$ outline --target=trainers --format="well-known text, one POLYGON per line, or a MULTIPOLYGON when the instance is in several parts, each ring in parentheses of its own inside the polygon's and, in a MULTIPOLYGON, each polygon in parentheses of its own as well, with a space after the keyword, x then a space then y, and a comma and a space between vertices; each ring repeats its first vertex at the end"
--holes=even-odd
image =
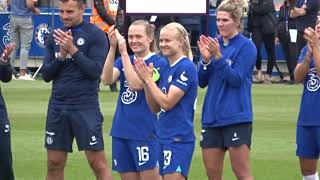
POLYGON ((27 74, 23 76, 19 76, 18 79, 21 80, 29 80, 33 81, 34 79, 30 76, 32 75, 27 74))
POLYGON ((271 80, 271 75, 267 74, 265 74, 263 82, 263 84, 271 84, 272 83, 271 80))
POLYGON ((12 76, 12 80, 18 80, 18 79, 13 73, 12 76))

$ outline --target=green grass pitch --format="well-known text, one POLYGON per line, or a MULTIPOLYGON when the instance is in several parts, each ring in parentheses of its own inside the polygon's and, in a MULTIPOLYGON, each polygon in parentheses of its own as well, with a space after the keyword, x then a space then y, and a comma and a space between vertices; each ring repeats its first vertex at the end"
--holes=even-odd
MULTIPOLYGON (((252 90, 253 98, 254 124, 253 122, 253 141, 251 155, 251 161, 253 174, 256 180, 286 180, 301 179, 298 161, 295 155, 295 131, 296 121, 299 109, 300 96, 302 91, 302 85, 254 85, 252 90)), ((12 130, 11 132, 15 174, 17 180, 44 180, 46 172, 46 151, 44 147, 44 131, 47 106, 50 93, 51 85, 42 81, 38 80, 36 81, 12 81, 6 84, 2 83, 2 91, 6 102, 12 130)), ((111 148, 110 144, 111 140, 109 134, 118 94, 109 92, 108 87, 101 87, 100 98, 100 106, 104 116, 104 134, 106 151, 108 158, 109 168, 111 164, 111 148)), ((206 180, 206 175, 202 161, 201 151, 199 145, 199 137, 201 125, 201 109, 205 92, 206 91, 201 89, 198 96, 198 104, 195 116, 195 132, 197 137, 196 148, 194 154, 189 176, 189 180, 206 180)), ((88 165, 83 152, 78 152, 76 146, 74 146, 74 153, 69 155, 65 172, 65 180, 91 180, 95 179, 88 165)), ((231 169, 228 154, 225 159, 224 180, 235 179, 231 169)), ((115 179, 120 179, 117 174, 113 173, 115 179)))

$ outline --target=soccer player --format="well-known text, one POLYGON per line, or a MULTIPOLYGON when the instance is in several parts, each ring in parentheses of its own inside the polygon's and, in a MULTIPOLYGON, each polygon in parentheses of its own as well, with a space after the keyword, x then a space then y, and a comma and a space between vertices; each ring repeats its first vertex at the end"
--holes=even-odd
POLYGON ((320 106, 320 81, 319 77, 320 71, 320 44, 319 40, 320 34, 320 23, 319 18, 314 29, 310 27, 305 29, 304 33, 304 37, 307 41, 307 45, 302 49, 301 54, 298 60, 298 64, 295 69, 294 73, 296 82, 301 82, 304 84, 304 88, 303 93, 301 98, 300 111, 298 118, 297 124, 296 137, 296 145, 297 143, 296 155, 299 157, 300 163, 301 172, 303 176, 303 180, 319 180, 317 169, 317 163, 319 156, 320 151, 319 147, 320 143, 320 122, 319 118, 320 112, 319 108, 320 106))
POLYGON ((160 33, 160 43, 159 45, 163 55, 166 56, 169 63, 160 74, 160 81, 158 85, 154 82, 153 65, 149 63, 149 66, 140 59, 135 62, 136 71, 143 84, 149 107, 154 112, 160 112, 159 117, 159 126, 158 130, 159 134, 160 150, 160 172, 164 180, 182 180, 187 179, 195 144, 194 128, 193 123, 196 99, 197 95, 197 74, 196 69, 192 61, 190 60, 191 56, 190 44, 187 31, 181 24, 175 23, 170 23, 163 27, 160 33))
POLYGON ((43 79, 47 82, 52 81, 52 91, 48 107, 45 137, 45 146, 47 149, 47 180, 64 178, 64 168, 66 163, 68 152, 72 152, 72 147, 73 139, 75 138, 78 146, 78 150, 84 150, 89 164, 98 180, 107 180, 111 179, 111 173, 108 168, 106 162, 102 129, 103 117, 100 111, 98 99, 98 83, 102 70, 104 60, 107 55, 108 44, 105 34, 94 25, 83 21, 83 14, 85 7, 83 0, 60 0, 59 5, 59 13, 64 26, 56 30, 49 36, 46 49, 42 71, 43 79))
POLYGON ((202 150, 203 160, 209 180, 222 180, 224 158, 227 150, 229 152, 232 168, 237 179, 245 180, 249 180, 253 179, 250 168, 250 150, 253 118, 251 97, 252 75, 253 70, 256 60, 256 49, 253 43, 239 32, 241 28, 241 22, 243 15, 243 10, 247 3, 247 0, 224 0, 217 9, 217 16, 216 20, 218 29, 220 33, 220 37, 214 38, 201 36, 198 44, 202 57, 201 65, 198 72, 199 80, 199 86, 203 88, 207 87, 207 91, 204 102, 202 112, 202 126, 200 144, 202 150))
POLYGON ((116 110, 111 131, 112 141, 112 148, 113 170, 119 172, 122 180, 155 180, 160 179, 159 173, 159 169, 157 165, 158 157, 157 128, 157 117, 155 113, 152 113, 148 107, 143 88, 143 84, 136 74, 133 68, 134 59, 139 57, 144 59, 147 64, 152 63, 155 67, 154 71, 157 73, 162 70, 166 63, 165 59, 155 53, 156 49, 154 34, 155 28, 145 20, 137 20, 131 24, 128 30, 128 43, 135 55, 129 56, 127 51, 125 39, 121 36, 117 30, 111 30, 109 33, 110 49, 104 67, 101 80, 104 84, 108 85, 120 80, 120 91, 116 110), (115 55, 117 42, 121 56, 115 60, 115 55))
MULTIPOLYGON (((7 180, 14 180, 14 175, 12 165, 11 139, 10 130, 10 125, 4 100, 0 89, 0 111, 1 109, 0 118, 0 179, 7 180)), ((8 82, 11 80, 12 76, 12 68, 9 62, 9 57, 15 47, 15 44, 8 44, 10 45, 6 45, 4 49, 0 58, 0 80, 3 82, 8 82)))

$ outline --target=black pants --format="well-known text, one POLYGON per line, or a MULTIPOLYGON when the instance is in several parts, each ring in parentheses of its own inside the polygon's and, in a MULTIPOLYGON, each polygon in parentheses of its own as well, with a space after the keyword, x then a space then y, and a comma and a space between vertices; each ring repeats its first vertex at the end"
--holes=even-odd
POLYGON ((14 180, 14 177, 12 165, 12 159, 11 144, 11 140, 9 128, 4 125, 8 125, 8 122, 7 118, 3 119, 3 117, 0 117, 0 180, 14 180))
POLYGON ((275 42, 274 44, 275 38, 275 34, 263 34, 261 29, 259 28, 254 28, 252 31, 252 39, 257 49, 257 55, 256 68, 257 70, 261 70, 262 59, 261 58, 261 47, 262 43, 264 43, 268 58, 267 70, 267 74, 271 75, 273 68, 275 65, 275 42))
POLYGON ((297 64, 297 44, 295 43, 291 43, 290 40, 290 36, 288 35, 283 35, 279 34, 279 38, 281 45, 282 48, 285 55, 286 63, 287 65, 290 78, 291 81, 295 80, 294 79, 294 70, 297 64))
POLYGON ((303 37, 304 32, 300 31, 298 31, 297 38, 297 49, 298 57, 300 56, 301 52, 301 51, 306 44, 306 41, 303 37))

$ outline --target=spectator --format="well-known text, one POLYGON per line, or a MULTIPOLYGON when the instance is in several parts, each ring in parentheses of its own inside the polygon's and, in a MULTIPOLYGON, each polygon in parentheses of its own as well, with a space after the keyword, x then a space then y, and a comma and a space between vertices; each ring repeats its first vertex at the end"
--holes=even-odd
POLYGON ((308 27, 315 27, 317 19, 317 16, 319 8, 319 0, 296 0, 296 2, 295 7, 291 10, 290 17, 296 19, 297 37, 297 51, 299 54, 306 43, 306 41, 303 37, 304 33, 304 30, 308 27))
POLYGON ((276 24, 275 7, 272 0, 250 0, 249 12, 248 19, 248 31, 252 33, 252 39, 256 47, 257 51, 257 58, 256 65, 257 73, 255 77, 257 81, 267 83, 271 83, 271 77, 273 69, 275 65, 275 40, 276 24), (262 43, 264 43, 265 47, 268 57, 267 71, 264 77, 262 73, 262 68, 261 47, 262 43))
MULTIPOLYGON (((35 7, 33 0, 8 0, 10 5, 11 10, 10 27, 11 38, 11 42, 17 45, 16 49, 20 48, 20 58, 19 73, 19 77, 14 69, 13 73, 15 77, 21 80, 35 80, 31 76, 27 71, 28 60, 28 56, 30 48, 33 35, 34 26, 33 25, 32 14, 36 15, 40 14, 40 10, 35 7)), ((16 50, 11 55, 11 63, 13 67, 16 56, 16 50)))
MULTIPOLYGON (((90 21, 91 23, 96 25, 98 27, 103 31, 105 32, 106 35, 106 37, 110 27, 116 23, 116 19, 118 10, 118 1, 102 0, 93 0, 92 15, 91 13, 90 21)), ((112 92, 117 92, 117 82, 113 82, 115 83, 109 85, 111 93, 112 92)))
POLYGON ((295 19, 291 18, 290 17, 290 11, 293 7, 294 5, 294 1, 292 0, 285 0, 283 4, 281 6, 279 12, 277 30, 276 44, 280 42, 282 49, 284 53, 288 69, 290 79, 289 84, 293 84, 294 82, 294 70, 297 63, 297 61, 296 42, 292 42, 290 34, 290 30, 291 31, 296 29, 295 19))
POLYGON ((95 175, 97 180, 108 180, 112 179, 111 173, 107 166, 102 129, 103 121, 103 117, 100 110, 98 98, 98 82, 102 72, 103 64, 108 52, 108 46, 107 39, 103 31, 102 31, 95 26, 83 20, 83 14, 85 10, 85 6, 83 0, 59 0, 59 10, 60 18, 63 24, 62 29, 55 29, 53 33, 48 37, 46 50, 42 70, 43 79, 47 82, 52 81, 52 90, 48 106, 47 120, 46 121, 45 146, 47 149, 47 180, 58 179, 64 179, 64 169, 67 159, 67 153, 72 151, 72 145, 75 137, 79 151, 84 150, 89 164, 95 175))
MULTIPOLYGON (((10 129, 10 125, 4 100, 0 89, 0 105, 1 103, 0 114, 0 179, 3 180, 14 180, 14 176, 12 162, 11 140, 10 129)), ((5 47, 5 48, 2 53, 0 60, 0 80, 3 82, 8 82, 11 80, 12 76, 12 68, 9 61, 9 56, 13 50, 15 45, 14 44, 10 44, 5 47)))
POLYGON ((317 169, 317 164, 319 157, 320 151, 319 147, 320 141, 319 135, 320 129, 320 108, 320 82, 319 78, 320 70, 320 44, 319 40, 320 34, 320 21, 318 20, 314 29, 310 27, 306 28, 304 36, 307 42, 307 44, 302 50, 296 67, 294 72, 296 81, 303 83, 304 87, 303 92, 301 99, 300 110, 297 123, 296 136, 296 154, 299 158, 300 165, 300 169, 303 176, 303 180, 319 180, 317 169))
POLYGON ((233 172, 238 180, 253 180, 250 163, 250 151, 252 131, 252 123, 253 119, 251 90, 252 82, 252 74, 256 58, 256 49, 254 45, 250 40, 240 33, 243 16, 243 11, 247 4, 247 0, 224 0, 217 9, 217 27, 220 33, 220 37, 216 38, 207 37, 202 35, 198 43, 202 58, 201 65, 198 71, 199 85, 202 88, 207 88, 202 114, 202 128, 201 132, 200 145, 202 149, 203 160, 207 173, 208 179, 223 179, 223 167, 225 154, 228 150, 233 172))
POLYGON ((0 0, 0 12, 7 12, 7 0, 0 0))

